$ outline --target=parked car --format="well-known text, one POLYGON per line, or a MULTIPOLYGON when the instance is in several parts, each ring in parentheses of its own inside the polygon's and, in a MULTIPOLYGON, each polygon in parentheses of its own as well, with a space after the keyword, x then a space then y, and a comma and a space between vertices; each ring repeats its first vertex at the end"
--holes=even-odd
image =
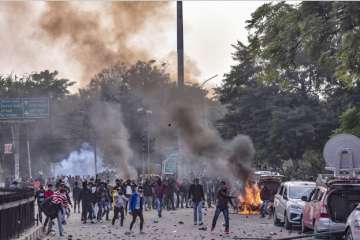
POLYGON ((360 240, 360 205, 358 205, 352 212, 348 218, 347 220, 346 227, 345 236, 345 240, 360 240))
POLYGON ((303 209, 305 202, 301 199, 303 196, 307 196, 312 192, 316 185, 315 182, 295 181, 289 181, 281 184, 275 197, 274 202, 274 210, 273 217, 275 226, 281 224, 279 223, 284 223, 286 229, 291 229, 293 224, 300 225, 303 209))
POLYGON ((312 230, 316 233, 325 232, 344 232, 346 227, 346 221, 351 212, 360 202, 360 179, 342 178, 331 178, 322 184, 318 182, 317 186, 308 197, 303 196, 303 200, 306 201, 304 208, 302 220, 302 231, 304 232, 312 230))

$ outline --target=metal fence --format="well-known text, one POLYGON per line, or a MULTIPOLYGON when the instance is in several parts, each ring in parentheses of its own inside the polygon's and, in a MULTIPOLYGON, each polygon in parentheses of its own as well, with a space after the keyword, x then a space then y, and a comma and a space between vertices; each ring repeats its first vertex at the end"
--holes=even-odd
POLYGON ((33 189, 24 188, 22 189, 8 189, 0 188, 0 240, 7 240, 14 237, 18 237, 22 232, 29 228, 33 226, 35 221, 34 216, 34 193, 33 189))

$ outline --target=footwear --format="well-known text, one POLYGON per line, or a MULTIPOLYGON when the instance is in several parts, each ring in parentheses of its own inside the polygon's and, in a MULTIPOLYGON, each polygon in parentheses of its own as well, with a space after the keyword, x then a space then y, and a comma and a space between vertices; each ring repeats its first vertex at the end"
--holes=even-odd
POLYGON ((203 222, 201 222, 200 221, 199 226, 203 225, 203 222))
POLYGON ((145 232, 141 230, 140 233, 141 234, 145 234, 145 232))
POLYGON ((213 232, 215 227, 213 225, 211 228, 211 232, 213 232))
POLYGON ((197 225, 197 223, 194 223, 194 225, 197 225))
POLYGON ((229 230, 225 230, 225 234, 229 234, 229 230))

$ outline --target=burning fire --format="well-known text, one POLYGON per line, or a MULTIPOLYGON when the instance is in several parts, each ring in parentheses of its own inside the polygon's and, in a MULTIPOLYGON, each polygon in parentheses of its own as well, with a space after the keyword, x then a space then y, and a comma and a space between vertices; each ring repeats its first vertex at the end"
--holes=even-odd
POLYGON ((243 193, 239 195, 238 199, 240 204, 239 205, 239 213, 248 215, 251 214, 255 214, 259 213, 260 207, 262 202, 260 196, 260 190, 256 183, 252 182, 248 182, 245 186, 243 193))

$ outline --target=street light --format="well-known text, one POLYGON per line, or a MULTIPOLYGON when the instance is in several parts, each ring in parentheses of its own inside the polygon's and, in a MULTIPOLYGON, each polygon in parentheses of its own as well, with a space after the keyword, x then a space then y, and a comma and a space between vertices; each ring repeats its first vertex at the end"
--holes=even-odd
MULTIPOLYGON (((148 175, 150 172, 150 144, 149 121, 149 117, 152 113, 152 111, 148 109, 140 108, 138 108, 137 111, 139 113, 144 113, 146 118, 146 128, 147 128, 146 132, 147 150, 146 167, 148 175)), ((143 175, 145 175, 145 169, 143 166, 143 175)))

